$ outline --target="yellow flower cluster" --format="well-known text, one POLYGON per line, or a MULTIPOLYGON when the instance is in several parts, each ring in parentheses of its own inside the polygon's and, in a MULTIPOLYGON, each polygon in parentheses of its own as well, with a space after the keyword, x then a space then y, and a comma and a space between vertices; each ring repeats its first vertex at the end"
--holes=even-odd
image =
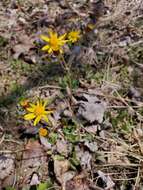
POLYGON ((59 52, 59 53, 63 53, 63 49, 62 48, 67 42, 71 42, 73 43, 77 41, 78 41, 78 40, 80 37, 80 31, 72 31, 67 34, 67 33, 64 34, 60 36, 59 37, 57 33, 53 31, 49 31, 49 36, 41 35, 41 39, 47 43, 42 49, 44 51, 48 51, 48 53, 59 52))

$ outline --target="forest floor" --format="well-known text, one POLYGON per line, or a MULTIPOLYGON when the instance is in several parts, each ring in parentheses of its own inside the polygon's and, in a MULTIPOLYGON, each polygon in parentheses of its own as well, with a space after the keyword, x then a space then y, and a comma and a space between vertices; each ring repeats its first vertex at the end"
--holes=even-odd
POLYGON ((59 0, 1 0, 0 3, 0 189, 13 190, 21 189, 24 190, 34 189, 39 190, 83 190, 143 190, 143 184, 143 65, 143 0, 59 0), (43 42, 40 38, 41 33, 47 35, 49 28, 61 35, 73 31, 80 31, 80 39, 74 44, 65 45, 62 57, 62 64, 67 64, 68 70, 64 69, 60 63, 59 56, 41 50, 43 42), (25 121, 24 116, 27 111, 22 103, 34 103, 38 100, 48 101, 48 110, 52 110, 53 113, 49 115, 49 124, 41 121, 35 126, 33 126, 33 121, 25 121), (46 135, 41 135, 39 131, 41 128, 47 131, 46 135))

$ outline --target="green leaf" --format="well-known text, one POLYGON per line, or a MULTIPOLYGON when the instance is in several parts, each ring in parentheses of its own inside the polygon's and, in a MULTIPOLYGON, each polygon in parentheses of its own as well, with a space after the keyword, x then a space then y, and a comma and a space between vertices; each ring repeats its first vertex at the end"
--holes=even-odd
POLYGON ((49 134, 49 141, 51 144, 55 144, 57 140, 58 136, 57 133, 52 132, 52 133, 49 134))
POLYGON ((76 134, 66 134, 66 137, 69 142, 75 143, 79 141, 80 139, 80 137, 76 134))
POLYGON ((54 160, 59 160, 60 161, 65 160, 64 156, 59 155, 55 155, 54 158, 54 160))
POLYGON ((5 190, 15 190, 15 188, 11 187, 6 187, 5 190))
POLYGON ((37 186, 37 190, 46 190, 51 189, 49 190, 54 190, 53 184, 52 184, 51 180, 47 180, 49 181, 41 183, 37 186))
POLYGON ((31 189, 30 185, 27 185, 23 187, 22 190, 31 190, 31 189))
POLYGON ((47 183, 47 182, 43 183, 40 183, 37 188, 37 190, 47 190, 48 187, 46 186, 48 186, 47 183))

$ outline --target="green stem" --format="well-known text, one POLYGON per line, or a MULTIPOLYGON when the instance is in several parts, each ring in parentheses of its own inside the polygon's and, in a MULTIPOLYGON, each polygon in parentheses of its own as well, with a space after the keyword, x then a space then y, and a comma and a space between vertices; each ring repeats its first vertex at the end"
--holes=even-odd
POLYGON ((65 60, 63 55, 61 53, 59 56, 59 60, 62 67, 66 72, 69 85, 70 90, 72 87, 72 80, 71 82, 72 78, 71 80, 71 74, 70 69, 67 64, 65 60))

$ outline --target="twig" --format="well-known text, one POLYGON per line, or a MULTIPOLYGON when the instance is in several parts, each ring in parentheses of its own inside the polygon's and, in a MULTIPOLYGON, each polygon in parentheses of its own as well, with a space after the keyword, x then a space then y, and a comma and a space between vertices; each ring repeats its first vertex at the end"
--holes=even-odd
POLYGON ((64 89, 59 86, 51 85, 44 85, 46 86, 41 86, 37 88, 40 89, 47 88, 56 89, 64 89))
POLYGON ((126 102, 124 98, 121 97, 119 93, 115 90, 116 93, 120 99, 132 112, 137 114, 140 118, 140 120, 143 120, 143 116, 141 115, 136 111, 126 102))
POLYGON ((134 178, 125 178, 127 179, 123 178, 119 179, 113 178, 114 181, 128 181, 136 179, 134 178))
POLYGON ((5 142, 10 142, 15 143, 21 145, 24 143, 14 140, 8 139, 4 139, 5 142))
MULTIPOLYGON (((112 164, 103 164, 102 167, 109 167, 113 166, 124 167, 128 167, 126 168, 131 167, 140 167, 142 165, 140 164, 131 164, 133 163, 126 164, 128 163, 124 164, 119 163, 115 164, 114 163, 112 164)), ((96 165, 94 166, 98 166, 100 165, 96 165)))
POLYGON ((134 187, 134 189, 132 190, 136 190, 138 186, 140 179, 140 167, 138 167, 138 171, 135 184, 134 187))
MULTIPOLYGON (((108 95, 104 93, 105 94, 98 92, 92 92, 94 93, 83 90, 77 90, 76 93, 85 93, 86 94, 99 96, 111 99, 113 99, 121 101, 122 100, 118 97, 110 95, 108 95)), ((124 101, 135 103, 137 104, 138 103, 143 105, 143 102, 138 102, 134 100, 128 99, 127 98, 123 100, 126 100, 124 101)))
POLYGON ((143 40, 139 40, 139 41, 132 43, 129 44, 129 46, 132 46, 130 47, 138 45, 143 43, 143 40))
POLYGON ((5 134, 4 133, 0 141, 0 144, 2 144, 2 142, 3 142, 5 138, 5 134))
MULTIPOLYGON (((113 109, 111 108, 116 109, 121 109, 124 108, 122 109, 126 108, 125 109, 129 106, 107 106, 108 109, 113 109)), ((143 103, 142 105, 134 106, 131 107, 133 108, 142 108, 143 107, 143 103)))
POLYGON ((140 149, 141 154, 143 155, 143 150, 142 143, 138 134, 135 128, 133 131, 134 137, 137 141, 140 149))

